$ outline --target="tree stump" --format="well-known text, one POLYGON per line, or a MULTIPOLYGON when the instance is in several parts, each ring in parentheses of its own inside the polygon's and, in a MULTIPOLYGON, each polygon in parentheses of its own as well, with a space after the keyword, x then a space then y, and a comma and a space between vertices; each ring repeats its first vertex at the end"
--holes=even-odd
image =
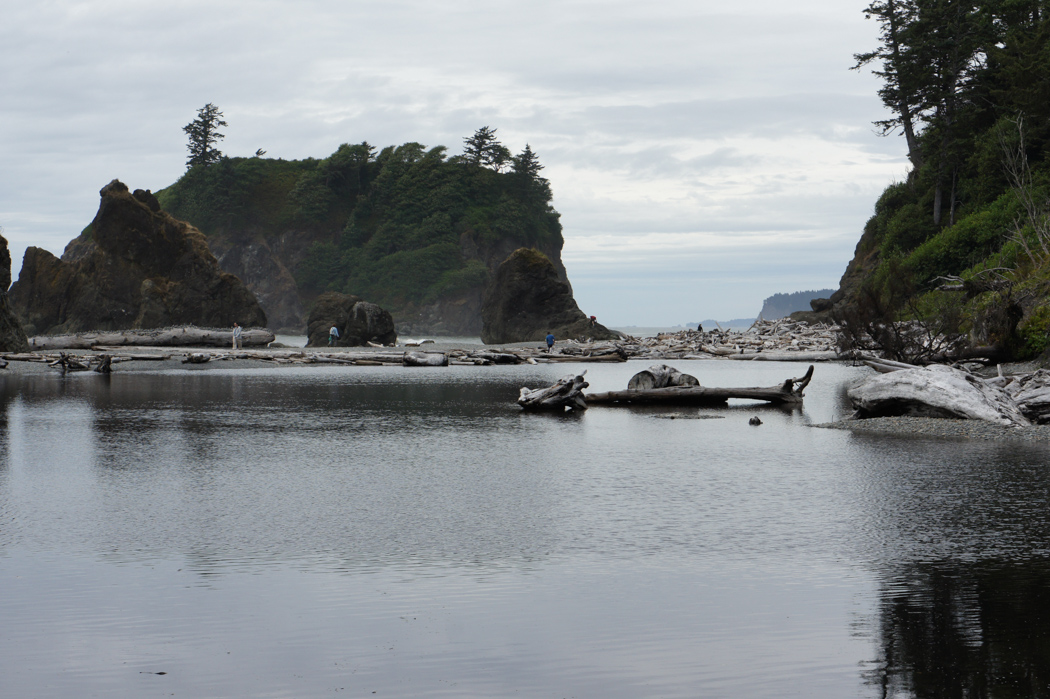
POLYGON ((522 408, 529 411, 550 411, 563 412, 567 410, 583 410, 587 409, 587 402, 582 390, 590 385, 584 379, 585 372, 579 375, 567 375, 548 388, 536 389, 521 388, 519 397, 517 401, 522 408))

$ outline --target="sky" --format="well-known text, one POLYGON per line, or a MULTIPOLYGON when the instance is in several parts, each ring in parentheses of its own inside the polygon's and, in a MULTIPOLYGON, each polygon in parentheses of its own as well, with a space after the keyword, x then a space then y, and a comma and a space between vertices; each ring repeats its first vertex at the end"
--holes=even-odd
POLYGON ((132 188, 162 190, 185 172, 186 126, 209 101, 222 110, 228 123, 220 149, 229 156, 249 156, 262 147, 274 159, 326 158, 342 143, 446 145, 453 155, 478 127, 490 126, 513 153, 529 144, 544 166, 564 228, 563 258, 580 308, 610 326, 655 326, 755 316, 768 295, 837 286, 881 190, 908 172, 901 138, 877 136, 871 122, 885 117, 874 75, 851 70, 853 54, 875 47, 878 27, 862 15, 868 0, 736 0, 662 0, 656 3, 587 0, 171 1, 162 3, 121 0, 4 2, 0 32, 0 226, 11 247, 16 277, 27 245, 60 252, 92 220, 101 188, 116 177, 132 188))

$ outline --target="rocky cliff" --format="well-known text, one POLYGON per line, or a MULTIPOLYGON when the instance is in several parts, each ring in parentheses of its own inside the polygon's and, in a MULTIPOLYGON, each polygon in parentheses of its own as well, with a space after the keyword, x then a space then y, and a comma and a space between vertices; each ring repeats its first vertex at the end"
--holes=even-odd
POLYGON ((570 286, 561 279, 551 260, 537 249, 520 248, 514 252, 500 264, 483 296, 481 338, 486 343, 493 344, 542 340, 549 331, 559 339, 572 338, 576 339, 589 338, 596 340, 617 339, 621 336, 600 324, 594 323, 580 310, 573 297, 570 286))
POLYGON ((244 326, 266 326, 266 317, 256 298, 235 275, 222 271, 200 230, 163 212, 157 199, 149 191, 137 190, 133 193, 116 179, 101 190, 99 211, 87 230, 67 247, 62 259, 34 246, 27 250, 19 277, 10 292, 10 303, 30 334, 161 327, 187 324, 228 328, 234 321, 244 326))
POLYGON ((11 308, 8 299, 8 290, 11 285, 11 259, 6 239, 0 235, 0 351, 7 352, 19 352, 28 350, 27 338, 19 320, 11 308))

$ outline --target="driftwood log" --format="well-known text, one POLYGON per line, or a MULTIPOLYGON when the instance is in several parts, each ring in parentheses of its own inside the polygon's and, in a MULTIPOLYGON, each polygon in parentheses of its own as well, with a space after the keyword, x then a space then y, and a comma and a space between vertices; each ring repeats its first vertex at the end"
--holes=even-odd
POLYGON ((449 356, 443 353, 433 352, 405 352, 403 356, 402 361, 404 366, 425 367, 423 366, 437 367, 448 366, 449 362, 449 356))
POLYGON ((49 362, 49 366, 60 369, 64 373, 70 372, 85 371, 91 368, 92 357, 88 356, 69 355, 65 353, 61 353, 59 358, 49 362))
POLYGON ((725 388, 694 386, 673 386, 643 390, 614 391, 589 394, 586 398, 588 405, 619 404, 625 405, 638 404, 655 404, 689 406, 721 404, 732 398, 758 400, 778 404, 797 404, 802 402, 805 388, 812 378, 814 367, 811 365, 803 377, 788 379, 781 385, 765 388, 725 388))
POLYGON ((901 415, 971 419, 982 420, 1006 426, 1025 426, 1029 423, 1017 401, 994 381, 987 381, 968 372, 943 365, 932 365, 925 367, 913 367, 876 375, 847 391, 858 417, 875 417, 901 415))
MULTIPOLYGON (((121 347, 126 346, 201 346, 230 347, 232 343, 232 330, 198 328, 194 326, 187 326, 166 329, 89 332, 65 335, 29 337, 30 350, 51 350, 92 349, 101 346, 121 347)), ((241 337, 243 346, 264 346, 275 340, 274 334, 265 329, 254 328, 244 330, 241 337)))
POLYGON ((521 388, 517 403, 524 409, 530 411, 548 411, 563 412, 567 410, 586 410, 587 402, 582 390, 590 385, 584 379, 585 371, 578 375, 567 375, 548 388, 536 389, 521 388))

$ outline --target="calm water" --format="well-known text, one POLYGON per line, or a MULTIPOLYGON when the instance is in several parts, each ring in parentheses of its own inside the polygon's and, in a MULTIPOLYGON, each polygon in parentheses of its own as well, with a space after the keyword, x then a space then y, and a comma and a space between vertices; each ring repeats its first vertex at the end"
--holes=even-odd
MULTIPOLYGON (((717 419, 666 419, 667 409, 594 408, 580 416, 524 415, 513 405, 520 386, 547 385, 572 367, 185 369, 130 373, 122 366, 112 376, 0 375, 0 697, 436 697, 1023 697, 1050 693, 1050 480, 1045 449, 1022 445, 859 436, 806 426, 846 415, 844 385, 867 370, 819 364, 802 411, 750 406, 674 412, 717 419)), ((679 361, 706 385, 770 385, 803 373, 804 365, 679 361)), ((620 388, 645 364, 588 366, 593 391, 620 388)))

